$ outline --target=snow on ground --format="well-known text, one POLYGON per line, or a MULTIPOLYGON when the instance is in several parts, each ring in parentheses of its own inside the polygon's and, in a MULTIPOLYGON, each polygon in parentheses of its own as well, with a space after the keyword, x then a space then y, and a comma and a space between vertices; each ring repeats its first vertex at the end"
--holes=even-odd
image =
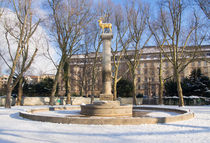
POLYGON ((147 116, 154 117, 166 117, 179 115, 179 113, 171 112, 155 111, 151 111, 151 113, 148 113, 147 116))
MULTIPOLYGON (((18 116, 18 111, 25 111, 26 109, 35 108, 30 106, 23 106, 21 107, 12 107, 12 109, 5 109, 2 107, 0 107, 0 143, 64 143, 69 142, 76 143, 80 142, 81 143, 122 143, 120 142, 127 143, 137 142, 150 143, 167 143, 165 142, 176 143, 178 142, 183 143, 209 143, 210 139, 210 106, 201 106, 185 107, 185 109, 189 109, 195 113, 195 118, 190 120, 171 123, 166 124, 144 125, 122 125, 118 126, 110 125, 86 125, 64 124, 51 123, 34 121, 24 119, 18 116)), ((176 106, 170 106, 171 109, 176 106)))
MULTIPOLYGON (((64 117, 74 115, 80 115, 80 110, 59 110, 57 111, 52 111, 40 112, 32 113, 38 115, 54 116, 64 117)), ((166 117, 179 115, 179 113, 171 112, 158 111, 146 110, 147 112, 151 112, 145 115, 151 117, 166 117)), ((95 116, 94 118, 96 118, 95 116)))
POLYGON ((32 114, 40 115, 55 116, 64 117, 72 115, 80 115, 80 110, 60 110, 56 111, 52 111, 44 112, 38 112, 32 114))

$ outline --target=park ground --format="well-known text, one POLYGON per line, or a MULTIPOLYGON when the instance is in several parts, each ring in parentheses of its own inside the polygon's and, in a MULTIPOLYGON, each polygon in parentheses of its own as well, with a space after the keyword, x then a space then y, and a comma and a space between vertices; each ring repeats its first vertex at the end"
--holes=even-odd
MULTIPOLYGON (((168 142, 173 143, 209 143, 210 139, 210 106, 187 106, 182 108, 187 109, 195 113, 195 118, 189 120, 176 122, 172 123, 163 124, 139 125, 122 125, 118 126, 110 125, 84 125, 66 124, 62 124, 43 122, 33 121, 21 118, 18 114, 20 111, 24 111, 28 109, 35 108, 40 108, 36 106, 14 106, 10 109, 6 109, 0 106, 0 143, 68 143, 110 143, 135 143, 139 142, 144 143, 164 143, 168 142)), ((180 108, 175 106, 170 106, 170 108, 180 108)))

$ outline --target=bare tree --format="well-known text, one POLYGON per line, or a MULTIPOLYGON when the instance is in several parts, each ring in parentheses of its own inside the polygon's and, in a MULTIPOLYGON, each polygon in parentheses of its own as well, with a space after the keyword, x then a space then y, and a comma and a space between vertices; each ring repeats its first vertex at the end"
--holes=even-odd
POLYGON ((210 14, 209 1, 207 0, 195 0, 195 1, 202 10, 204 13, 208 18, 209 20, 210 18, 210 14))
POLYGON ((91 56, 91 60, 93 64, 92 63, 91 69, 92 73, 91 71, 91 96, 92 94, 91 99, 91 103, 93 102, 95 93, 96 85, 96 81, 98 80, 99 82, 99 77, 98 77, 100 72, 99 71, 100 69, 99 64, 101 59, 99 54, 101 43, 102 45, 102 42, 99 35, 99 30, 96 24, 93 24, 92 31, 93 29, 92 35, 91 33, 92 40, 93 38, 91 49, 94 54, 92 58, 91 56))
POLYGON ((160 52, 159 59, 160 57, 159 71, 159 104, 162 105, 163 103, 163 94, 164 84, 162 74, 163 74, 162 71, 162 52, 160 52))
POLYGON ((57 86, 60 74, 64 65, 65 61, 67 57, 66 53, 67 47, 68 42, 70 35, 68 31, 70 31, 69 28, 69 24, 67 19, 65 18, 68 17, 69 17, 70 11, 69 13, 68 9, 63 1, 53 0, 52 1, 48 0, 49 4, 52 11, 51 18, 52 16, 52 33, 56 40, 56 42, 61 53, 61 58, 59 63, 57 67, 57 71, 56 73, 54 82, 50 99, 50 105, 54 105, 54 98, 56 91, 57 86), (64 16, 64 13, 66 13, 66 16, 64 16))
MULTIPOLYGON (((5 6, 8 2, 3 1, 5 0, 0 0, 0 20, 4 12, 4 8, 5 6)), ((1 73, 2 67, 0 65, 0 75, 1 73)), ((0 52, 2 52, 1 50, 0 52)))
MULTIPOLYGON (((192 24, 187 27, 182 27, 183 22, 182 21, 182 17, 183 11, 185 7, 183 1, 179 0, 180 1, 172 0, 168 0, 161 3, 160 15, 161 15, 159 19, 160 23, 159 24, 159 28, 162 34, 161 35, 165 38, 162 38, 162 42, 158 42, 161 43, 165 40, 167 44, 167 48, 166 46, 159 46, 161 51, 167 60, 172 64, 173 70, 173 77, 174 79, 177 83, 177 89, 179 97, 179 106, 184 106, 184 103, 182 90, 181 83, 180 74, 187 66, 190 63, 196 59, 198 55, 200 47, 205 36, 205 34, 201 36, 199 42, 195 42, 194 47, 195 48, 191 48, 187 47, 189 40, 193 35, 194 32, 196 36, 198 32, 196 32, 199 27, 198 18, 194 12, 194 21, 191 21, 192 24)), ((159 33, 153 29, 153 34, 157 41, 157 39, 161 39, 159 33)))
POLYGON ((128 35, 128 25, 125 19, 127 18, 125 17, 124 16, 125 12, 121 6, 118 6, 114 8, 117 9, 114 14, 114 18, 115 22, 114 25, 116 28, 115 44, 113 45, 116 45, 111 48, 112 49, 113 67, 112 71, 113 73, 113 97, 115 101, 117 98, 117 84, 122 78, 129 70, 125 71, 124 72, 124 73, 120 75, 119 73, 119 69, 122 65, 123 66, 122 62, 124 58, 125 52, 128 45, 129 45, 130 39, 128 35))
POLYGON ((160 27, 160 23, 159 20, 154 20, 151 25, 150 20, 150 19, 148 16, 148 22, 147 20, 149 28, 153 35, 155 39, 157 45, 157 49, 158 49, 160 53, 159 55, 159 59, 160 61, 158 69, 159 69, 159 74, 158 72, 159 76, 159 104, 162 105, 163 103, 163 93, 164 87, 163 70, 163 54, 161 50, 161 48, 162 50, 166 41, 166 35, 162 35, 160 27))
POLYGON ((3 14, 4 8, 4 0, 0 0, 0 19, 3 14))
POLYGON ((89 55, 90 40, 91 36, 86 33, 84 36, 84 43, 80 48, 80 52, 79 52, 82 56, 84 58, 78 59, 79 64, 78 65, 79 70, 80 68, 79 73, 78 73, 72 76, 76 76, 77 78, 77 80, 75 79, 78 84, 77 84, 79 87, 80 92, 80 96, 84 96, 84 94, 87 98, 88 96, 88 87, 90 87, 90 78, 87 77, 90 77, 91 73, 90 72, 90 65, 91 63, 89 55))
POLYGON ((14 27, 9 23, 5 23, 5 27, 4 25, 6 31, 5 36, 7 43, 8 50, 10 61, 13 63, 8 63, 8 60, 5 59, 1 53, 2 58, 10 69, 10 73, 7 84, 7 94, 6 99, 5 108, 11 108, 11 105, 10 100, 12 91, 19 81, 23 76, 23 75, 28 69, 32 63, 36 55, 38 49, 36 47, 35 49, 32 53, 31 58, 29 54, 29 49, 31 49, 30 43, 31 39, 37 28, 40 22, 40 20, 34 23, 33 18, 33 13, 31 7, 31 0, 23 1, 20 0, 18 1, 13 0, 11 3, 13 8, 14 8, 17 19, 16 18, 17 22, 15 22, 15 27, 14 27), (13 82, 13 77, 14 77, 17 65, 17 64, 20 59, 21 63, 21 70, 18 74, 15 80, 13 82), (12 40, 18 41, 17 42, 17 46, 14 56, 12 50, 11 43, 15 41, 12 40), (13 40, 10 39, 11 37, 13 40))
MULTIPOLYGON (((83 30, 86 25, 90 21, 89 16, 90 6, 89 2, 88 2, 84 0, 60 0, 48 0, 50 7, 52 11, 52 34, 53 32, 55 38, 58 45, 59 51, 61 55, 61 58, 58 65, 54 83, 51 95, 50 101, 50 105, 54 105, 54 97, 56 92, 56 88, 58 83, 59 74, 60 74, 63 68, 65 62, 70 59, 72 55, 76 52, 79 47, 83 33, 83 30)), ((67 103, 69 103, 70 95, 70 91, 69 91, 67 96, 67 103)), ((69 73, 67 78, 71 78, 69 73)), ((68 91, 71 88, 67 88, 68 91)))
POLYGON ((128 58, 128 63, 129 69, 131 76, 133 87, 133 104, 135 105, 137 104, 136 95, 136 85, 137 81, 136 76, 137 75, 136 70, 140 62, 140 58, 142 54, 143 50, 142 49, 148 42, 152 35, 153 34, 147 33, 147 18, 149 15, 149 6, 142 3, 134 1, 133 0, 130 6, 129 4, 126 8, 128 24, 129 31, 131 39, 130 49, 134 49, 131 51, 134 53, 130 54, 127 50, 126 54, 127 60, 128 58))
POLYGON ((18 95, 16 105, 20 106, 21 104, 23 93, 23 87, 25 83, 24 81, 25 79, 24 80, 24 75, 26 72, 26 71, 24 72, 24 69, 29 62, 34 59, 37 54, 38 48, 39 48, 38 43, 39 40, 40 42, 40 37, 35 37, 33 38, 32 36, 31 41, 27 46, 26 46, 22 52, 22 53, 17 63, 16 70, 16 72, 17 76, 21 74, 22 73, 24 73, 20 78, 18 84, 18 95), (34 46, 36 50, 34 51, 37 52, 33 54, 33 55, 32 57, 30 53, 31 47, 29 45, 29 44, 33 44, 33 46, 34 46))

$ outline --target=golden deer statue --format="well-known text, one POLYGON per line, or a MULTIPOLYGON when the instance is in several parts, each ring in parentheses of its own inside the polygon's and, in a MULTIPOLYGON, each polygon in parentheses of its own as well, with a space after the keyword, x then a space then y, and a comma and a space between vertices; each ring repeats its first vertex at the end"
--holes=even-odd
POLYGON ((104 23, 102 22, 103 18, 101 18, 98 20, 99 24, 99 25, 102 29, 104 34, 104 29, 107 28, 109 28, 111 33, 112 31, 112 24, 110 23, 104 23))

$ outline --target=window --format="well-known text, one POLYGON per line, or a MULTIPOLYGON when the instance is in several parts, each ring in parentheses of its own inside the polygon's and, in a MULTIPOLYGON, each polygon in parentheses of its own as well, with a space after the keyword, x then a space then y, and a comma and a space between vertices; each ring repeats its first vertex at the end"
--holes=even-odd
POLYGON ((208 74, 208 68, 204 68, 203 72, 206 74, 208 74))
POLYGON ((168 69, 166 72, 167 77, 170 73, 170 71, 168 69))
POLYGON ((147 74, 147 69, 145 69, 144 72, 144 74, 147 74))
POLYGON ((138 71, 138 74, 141 74, 140 68, 138 71))
POLYGON ((181 78, 182 82, 184 80, 184 76, 182 74, 181 78))
POLYGON ((201 66, 201 61, 198 61, 198 66, 201 66))
POLYGON ((152 91, 154 92, 156 89, 156 85, 152 85, 152 91))
POLYGON ((139 84, 138 86, 138 90, 140 90, 141 86, 139 84))
POLYGON ((147 67, 147 63, 144 63, 144 67, 147 67))
POLYGON ((138 78, 138 82, 142 81, 141 80, 139 76, 138 78))
POLYGON ((112 69, 113 72, 115 70, 115 66, 113 64, 112 69))
POLYGON ((145 82, 147 82, 147 77, 145 77, 145 82))
POLYGON ((144 95, 147 96, 148 96, 148 90, 144 90, 144 95))
POLYGON ((207 61, 204 61, 204 66, 208 66, 208 65, 207 61))
POLYGON ((152 82, 154 82, 154 78, 152 76, 151 80, 152 78, 152 82))

